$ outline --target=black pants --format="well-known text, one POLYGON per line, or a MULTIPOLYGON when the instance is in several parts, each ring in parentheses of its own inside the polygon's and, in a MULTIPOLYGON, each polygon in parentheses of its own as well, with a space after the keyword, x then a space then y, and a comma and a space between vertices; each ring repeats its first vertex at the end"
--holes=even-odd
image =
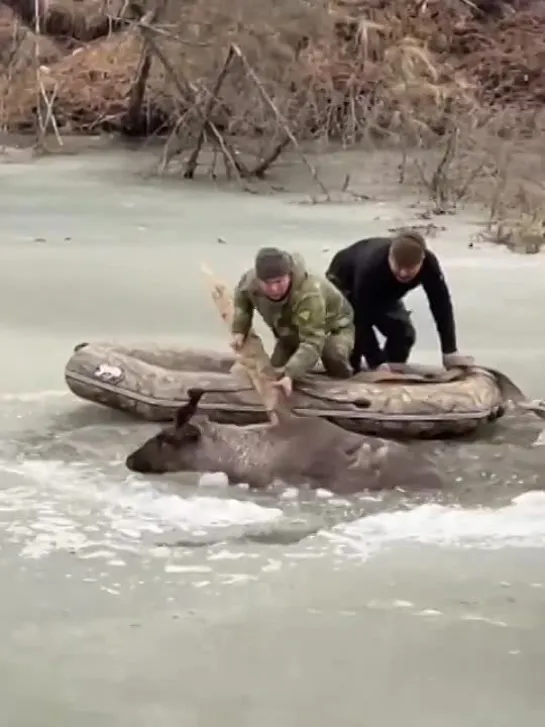
POLYGON ((410 320, 410 314, 401 300, 391 307, 377 315, 374 320, 373 324, 386 339, 383 350, 386 361, 393 363, 406 363, 409 357, 411 351, 416 341, 416 332, 410 320))

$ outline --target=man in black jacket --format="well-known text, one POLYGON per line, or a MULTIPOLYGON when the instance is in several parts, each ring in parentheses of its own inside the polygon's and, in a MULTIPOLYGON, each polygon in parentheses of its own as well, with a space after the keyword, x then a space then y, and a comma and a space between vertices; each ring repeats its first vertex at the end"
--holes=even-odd
POLYGON ((345 295, 354 309, 356 334, 354 349, 350 361, 355 373, 361 370, 361 359, 363 355, 370 369, 389 370, 388 363, 406 363, 416 339, 416 333, 402 299, 409 291, 420 285, 424 288, 439 335, 444 367, 473 366, 473 358, 457 354, 454 313, 449 290, 437 258, 426 246, 425 240, 419 233, 409 230, 391 238, 369 238, 358 241, 336 253, 332 259, 326 275, 345 295), (385 346, 381 350, 374 330, 375 326, 386 338, 385 346))

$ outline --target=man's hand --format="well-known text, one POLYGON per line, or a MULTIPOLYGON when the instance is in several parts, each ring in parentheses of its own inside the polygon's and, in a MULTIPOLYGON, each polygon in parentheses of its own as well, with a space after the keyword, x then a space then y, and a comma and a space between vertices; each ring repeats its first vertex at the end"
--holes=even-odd
POLYGON ((350 355, 349 362, 352 368, 354 375, 360 373, 361 369, 361 357, 357 357, 351 356, 350 355))
POLYGON ((471 367, 475 365, 474 358, 470 356, 466 356, 462 355, 456 352, 449 354, 443 354, 443 364, 446 369, 450 369, 458 367, 465 368, 471 367))
POLYGON ((282 389, 287 399, 291 396, 293 389, 293 384, 292 379, 288 376, 284 376, 277 381, 273 383, 273 386, 282 389))
POLYGON ((239 352, 242 348, 245 342, 246 336, 242 334, 237 333, 232 335, 231 341, 230 345, 235 352, 239 352))

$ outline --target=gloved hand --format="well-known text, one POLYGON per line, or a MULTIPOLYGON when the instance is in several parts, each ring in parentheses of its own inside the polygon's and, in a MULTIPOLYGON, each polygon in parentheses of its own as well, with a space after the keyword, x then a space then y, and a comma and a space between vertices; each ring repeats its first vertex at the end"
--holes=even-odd
POLYGON ((466 356, 462 355, 457 352, 452 353, 443 355, 443 364, 446 369, 450 369, 458 367, 467 368, 475 365, 474 358, 470 356, 466 356))

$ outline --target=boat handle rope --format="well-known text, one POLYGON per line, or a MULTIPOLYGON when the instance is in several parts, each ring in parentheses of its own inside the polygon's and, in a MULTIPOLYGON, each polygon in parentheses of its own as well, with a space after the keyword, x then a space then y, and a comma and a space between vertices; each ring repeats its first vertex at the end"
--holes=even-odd
MULTIPOLYGON (((335 404, 347 404, 355 406, 362 409, 371 407, 372 403, 371 399, 363 397, 349 400, 336 399, 319 394, 309 390, 305 387, 298 386, 293 391, 301 393, 312 399, 335 404)), ((202 387, 204 391, 204 396, 209 393, 225 394, 228 393, 242 393, 248 391, 255 391, 254 387, 250 387, 224 388, 218 388, 202 387)), ((183 395, 186 395, 185 390, 183 395)))

